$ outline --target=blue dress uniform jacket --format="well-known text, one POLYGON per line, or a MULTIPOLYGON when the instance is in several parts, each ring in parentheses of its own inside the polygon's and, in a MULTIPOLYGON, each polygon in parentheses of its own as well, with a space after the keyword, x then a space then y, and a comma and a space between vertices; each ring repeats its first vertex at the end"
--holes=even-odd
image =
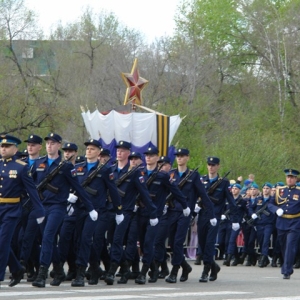
MULTIPOLYGON (((125 193, 125 196, 121 198, 122 207, 123 211, 133 212, 136 202, 136 197, 139 192, 143 203, 149 211, 150 217, 152 219, 157 217, 157 208, 153 203, 150 197, 146 184, 144 175, 139 168, 137 170, 130 174, 118 187, 121 191, 125 193)), ((116 164, 113 168, 113 172, 115 180, 119 179, 122 176, 129 171, 130 164, 128 162, 125 167, 120 170, 119 171, 116 164)))
MULTIPOLYGON (((108 191, 114 207, 116 210, 117 214, 121 214, 122 212, 121 202, 116 185, 115 185, 113 173, 111 167, 105 166, 101 168, 101 169, 88 186, 90 188, 98 192, 94 195, 89 193, 89 195, 95 209, 95 210, 102 211, 107 209, 106 199, 107 201, 107 191, 108 191)), ((78 179, 80 184, 97 168, 97 165, 93 167, 88 171, 87 166, 87 162, 81 162, 83 163, 76 164, 75 167, 78 179)))
POLYGON ((285 230, 296 229, 300 229, 300 187, 295 186, 291 187, 286 186, 282 187, 277 187, 276 190, 275 197, 271 197, 270 201, 268 205, 269 210, 275 214, 278 208, 283 208, 284 213, 281 217, 277 217, 276 226, 278 229, 285 230))
MULTIPOLYGON (((239 219, 236 206, 235 201, 229 189, 229 180, 225 178, 220 184, 214 191, 212 195, 209 196, 213 197, 213 198, 218 200, 218 202, 217 203, 213 203, 214 208, 214 212, 216 216, 217 219, 220 219, 222 214, 223 214, 226 203, 226 198, 230 209, 231 215, 231 222, 234 223, 238 223, 239 219)), ((208 191, 210 187, 214 184, 214 182, 210 182, 208 175, 206 175, 200 178, 204 186, 206 191, 208 191)), ((219 175, 216 179, 217 181, 218 179, 219 175)))
POLYGON ((20 198, 23 194, 25 189, 26 190, 33 204, 34 208, 34 216, 37 218, 41 217, 45 215, 44 210, 37 193, 35 185, 28 167, 27 163, 15 158, 10 158, 6 159, 1 159, 0 164, 0 199, 4 199, 2 203, 5 203, 5 198, 20 198))
MULTIPOLYGON (((179 202, 181 206, 181 210, 187 208, 187 200, 178 187, 170 178, 169 174, 164 171, 159 171, 156 175, 155 179, 152 182, 148 187, 149 192, 153 201, 157 208, 157 215, 160 216, 163 214, 164 207, 166 203, 166 198, 170 192, 171 192, 175 199, 179 202)), ((145 175, 146 183, 150 176, 152 175, 148 176, 146 166, 142 171, 145 175)), ((148 213, 147 209, 144 210, 140 208, 139 212, 145 214, 143 213, 148 213)), ((157 171, 157 168, 152 171, 155 172, 157 171)))
MULTIPOLYGON (((206 210, 208 218, 211 219, 215 218, 214 212, 213 205, 207 194, 203 185, 200 179, 200 176, 198 172, 195 172, 187 181, 184 185, 180 190, 187 198, 187 204, 189 208, 193 211, 195 207, 196 202, 199 197, 201 198, 201 201, 206 210)), ((170 171, 170 181, 178 185, 182 179, 186 177, 192 170, 188 169, 180 176, 178 169, 174 169, 170 171)), ((174 204, 175 206, 173 210, 182 211, 183 207, 175 198, 174 204)))
MULTIPOLYGON (((265 210, 265 211, 270 214, 268 216, 264 213, 261 213, 260 215, 254 222, 255 225, 260 225, 275 224, 276 217, 275 214, 268 209, 268 204, 265 210)), ((262 196, 258 196, 249 208, 250 217, 253 213, 255 213, 262 208, 265 204, 269 202, 270 198, 266 199, 265 200, 262 196)))
MULTIPOLYGON (((85 206, 87 211, 91 212, 94 208, 85 190, 80 186, 77 176, 75 168, 71 162, 67 162, 62 168, 59 172, 52 180, 50 184, 58 189, 58 193, 54 193, 46 189, 42 193, 44 199, 42 201, 44 205, 62 204, 66 206, 68 204, 67 200, 69 196, 70 187, 73 187, 76 192, 77 196, 82 200, 85 206)), ((38 185, 52 170, 58 166, 61 161, 61 155, 49 166, 48 161, 48 157, 46 156, 36 160, 33 166, 32 171, 33 177, 38 185)))

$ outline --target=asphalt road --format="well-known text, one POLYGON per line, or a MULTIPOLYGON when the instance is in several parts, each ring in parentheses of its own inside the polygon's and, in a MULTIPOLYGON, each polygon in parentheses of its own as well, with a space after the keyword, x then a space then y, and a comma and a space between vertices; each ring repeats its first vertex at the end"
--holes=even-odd
MULTIPOLYGON (((147 283, 144 285, 135 284, 133 280, 129 280, 127 284, 121 285, 116 283, 112 286, 108 286, 101 280, 97 286, 90 286, 86 283, 85 287, 79 288, 72 288, 70 282, 64 282, 58 287, 53 287, 49 285, 50 279, 47 279, 47 283, 46 288, 39 288, 33 287, 23 279, 20 284, 12 288, 8 287, 9 278, 1 283, 0 296, 0 300, 17 299, 24 300, 39 299, 56 300, 66 299, 79 300, 96 300, 151 299, 168 299, 181 300, 206 299, 210 300, 223 299, 229 300, 229 299, 282 300, 300 299, 300 269, 295 271, 290 280, 284 280, 280 272, 280 268, 273 268, 269 266, 265 268, 240 266, 234 267, 230 267, 222 266, 222 262, 220 262, 221 268, 218 278, 215 282, 201 283, 199 281, 203 266, 195 266, 193 261, 189 261, 193 268, 188 281, 182 283, 178 281, 176 284, 170 284, 161 279, 156 283, 147 283)), ((181 270, 179 270, 179 275, 181 274, 181 270)))

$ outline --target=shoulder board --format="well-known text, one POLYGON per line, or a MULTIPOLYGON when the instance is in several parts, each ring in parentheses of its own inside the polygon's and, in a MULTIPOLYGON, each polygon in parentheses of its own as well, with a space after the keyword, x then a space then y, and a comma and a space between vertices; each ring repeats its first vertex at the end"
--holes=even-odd
POLYGON ((279 190, 282 189, 287 188, 286 184, 285 186, 278 186, 275 188, 279 190))
POLYGON ((174 172, 178 169, 176 168, 174 168, 169 171, 170 172, 174 172))
POLYGON ((42 159, 46 158, 46 155, 42 155, 44 156, 41 156, 37 159, 42 159))
POLYGON ((26 162, 19 159, 18 159, 16 160, 15 161, 15 162, 20 164, 23 165, 27 165, 27 163, 26 162))
POLYGON ((295 187, 297 188, 295 189, 300 190, 300 187, 298 186, 295 187))

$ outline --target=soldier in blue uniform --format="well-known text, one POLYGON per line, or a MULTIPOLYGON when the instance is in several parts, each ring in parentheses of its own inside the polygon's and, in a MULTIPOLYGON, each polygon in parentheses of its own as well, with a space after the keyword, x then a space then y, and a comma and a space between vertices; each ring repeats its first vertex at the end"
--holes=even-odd
POLYGON ((269 253, 269 249, 270 239, 272 234, 274 230, 275 222, 275 214, 271 213, 268 208, 268 203, 271 197, 271 193, 272 183, 267 182, 262 185, 263 192, 261 196, 257 197, 254 202, 250 207, 249 210, 252 220, 254 220, 253 224, 255 227, 257 234, 257 241, 260 249, 261 255, 258 262, 258 266, 262 268, 267 266, 270 262, 268 258, 269 253), (260 210, 263 209, 263 212, 258 215, 255 213, 260 210), (266 206, 265 210, 263 208, 266 206))
MULTIPOLYGON (((149 191, 152 199, 157 208, 158 221, 162 217, 166 202, 166 198, 170 192, 171 192, 174 197, 181 205, 184 216, 188 217, 190 213, 190 209, 187 205, 187 199, 178 188, 177 184, 170 180, 168 173, 162 170, 158 169, 157 163, 159 158, 158 153, 158 148, 153 146, 148 148, 144 153, 145 154, 146 166, 143 171, 144 171, 147 185, 149 191)), ((153 261, 154 255, 154 247, 156 236, 160 228, 160 223, 156 226, 152 226, 149 224, 150 214, 146 207, 140 207, 138 211, 138 216, 137 220, 140 246, 143 254, 142 261, 143 263, 141 271, 135 282, 139 284, 145 284, 146 280, 146 276, 151 263, 151 269, 152 273, 149 282, 156 282, 158 277, 158 272, 159 262, 153 261)))
POLYGON ((115 273, 122 261, 122 268, 128 272, 129 272, 130 263, 134 260, 134 256, 130 256, 129 255, 134 255, 137 243, 137 233, 136 222, 131 223, 135 216, 134 210, 137 196, 139 193, 143 202, 149 211, 150 223, 153 227, 158 223, 157 210, 151 199, 147 189, 144 176, 139 169, 133 169, 134 171, 129 170, 130 164, 128 158, 130 154, 131 143, 124 141, 119 141, 116 146, 117 150, 117 163, 113 168, 113 174, 121 196, 122 208, 123 206, 124 219, 122 223, 116 226, 113 241, 110 252, 111 260, 111 266, 106 276, 105 280, 108 285, 113 285, 115 273), (130 226, 129 234, 133 237, 129 239, 133 242, 126 244, 126 256, 123 252, 123 245, 125 234, 130 226))
MULTIPOLYGON (((240 193, 242 188, 240 184, 236 183, 235 183, 231 185, 231 192, 235 201, 237 207, 238 221, 240 225, 244 222, 246 221, 244 220, 243 220, 245 215, 248 215, 247 201, 242 197, 240 193)), ((224 261, 224 265, 229 266, 232 258, 234 255, 234 259, 231 265, 235 266, 240 263, 240 260, 236 241, 239 234, 240 230, 233 230, 231 225, 231 230, 227 251, 226 260, 224 261)), ((229 208, 229 218, 231 222, 231 217, 230 210, 229 208)))
MULTIPOLYGON (((187 205, 190 210, 194 210, 196 204, 196 200, 201 197, 203 205, 206 209, 206 216, 211 225, 215 226, 217 222, 214 212, 212 203, 208 197, 201 181, 199 173, 188 168, 187 164, 189 160, 189 150, 184 148, 178 148, 175 153, 177 164, 177 168, 170 171, 170 180, 173 184, 177 184, 182 192, 187 198, 187 205), (180 182, 185 182, 182 186, 180 182)), ((177 283, 177 274, 181 265, 182 268, 182 274, 179 280, 182 282, 188 280, 188 275, 192 270, 191 266, 186 261, 184 257, 184 251, 183 246, 190 223, 191 215, 186 216, 181 203, 177 199, 171 201, 168 210, 169 236, 169 242, 173 253, 171 262, 173 267, 169 276, 164 280, 169 283, 177 283)))
POLYGON ((79 287, 84 286, 84 280, 85 272, 88 262, 90 262, 90 278, 89 283, 94 285, 98 283, 99 273, 98 273, 100 257, 104 241, 104 235, 107 230, 107 210, 106 206, 107 196, 107 192, 109 192, 113 205, 116 210, 115 220, 118 225, 123 221, 124 217, 122 211, 121 201, 115 184, 111 168, 104 162, 99 161, 99 157, 101 152, 101 145, 99 141, 94 139, 91 139, 84 143, 86 147, 86 161, 75 166, 77 173, 78 179, 81 185, 98 167, 101 168, 97 171, 96 175, 85 188, 89 195, 93 205, 99 216, 97 222, 92 222, 88 215, 86 213, 81 220, 81 229, 78 233, 78 249, 76 261, 78 268, 77 276, 72 282, 72 287, 79 287), (91 248, 92 246, 94 249, 94 256, 90 258, 91 248))
POLYGON ((86 192, 79 184, 73 164, 68 162, 61 165, 62 161, 60 150, 62 139, 57 133, 49 133, 47 137, 45 137, 47 155, 44 157, 36 160, 33 165, 32 171, 32 175, 38 185, 48 176, 50 172, 57 168, 58 166, 62 166, 58 173, 52 178, 47 187, 40 192, 40 197, 44 207, 46 215, 46 221, 41 225, 42 239, 39 273, 35 281, 33 281, 32 285, 38 287, 45 287, 47 272, 52 260, 53 248, 56 238, 59 229, 65 216, 68 203, 69 192, 71 187, 73 188, 84 203, 86 208, 92 220, 96 221, 98 216, 86 192))
MULTIPOLYGON (((55 286, 59 286, 62 281, 67 280, 69 281, 75 278, 76 274, 76 263, 75 265, 76 253, 75 241, 76 239, 76 222, 78 218, 78 213, 77 206, 73 204, 77 198, 72 192, 74 192, 72 188, 71 188, 68 199, 67 213, 64 218, 63 222, 59 231, 59 237, 57 247, 54 248, 53 257, 53 279, 50 283, 50 285, 55 286), (68 269, 67 277, 63 268, 65 261, 68 261, 69 271, 68 269), (74 212, 76 209, 76 213, 74 212)), ((78 147, 75 143, 68 142, 64 144, 62 148, 63 152, 64 159, 67 160, 74 165, 76 160, 78 147)), ((83 208, 85 206, 82 204, 83 208)))
POLYGON ((45 214, 45 212, 41 204, 33 181, 27 163, 15 158, 14 156, 17 151, 17 145, 21 143, 19 139, 10 135, 0 135, 0 148, 1 152, 0 171, 1 182, 0 191, 0 243, 1 247, 0 256, 0 281, 4 280, 6 266, 9 265, 12 275, 12 279, 8 286, 13 286, 19 283, 23 276, 25 270, 18 261, 15 256, 10 247, 12 236, 22 213, 22 208, 20 200, 22 194, 25 188, 31 199, 34 213, 37 223, 43 222, 45 214))
POLYGON ((218 171, 220 167, 220 159, 217 157, 207 157, 207 163, 208 175, 202 177, 201 179, 211 199, 213 199, 214 212, 217 219, 217 224, 212 224, 209 220, 206 207, 202 208, 199 213, 198 224, 198 238, 200 247, 203 253, 203 258, 204 268, 201 276, 199 280, 201 282, 214 281, 217 279, 217 275, 220 270, 219 265, 214 260, 215 246, 220 220, 225 206, 226 198, 231 212, 232 226, 233 230, 237 230, 241 227, 238 222, 238 215, 235 201, 229 189, 229 180, 225 177, 212 192, 209 192, 210 187, 214 185, 220 177, 219 176, 218 171), (208 275, 211 270, 209 278, 208 275))
MULTIPOLYGON (((39 266, 39 262, 40 244, 38 239, 39 235, 39 227, 35 219, 34 213, 32 210, 32 202, 28 196, 22 200, 23 214, 22 219, 25 213, 27 218, 23 225, 23 236, 21 245, 20 256, 20 261, 23 266, 27 268, 27 281, 32 282, 36 278, 39 266), (30 272, 29 268, 32 263, 35 267, 36 271, 34 271, 33 266, 31 266, 32 270, 30 272)), ((26 140, 24 140, 27 144, 28 157, 23 160, 28 163, 30 169, 36 159, 40 158, 40 152, 42 148, 42 144, 43 140, 40 136, 34 134, 30 134, 26 140)))
POLYGON ((296 186, 297 178, 299 171, 292 169, 285 169, 284 171, 286 175, 286 187, 277 186, 275 197, 272 197, 269 202, 268 207, 270 211, 277 214, 276 226, 278 233, 278 239, 280 244, 283 257, 283 263, 281 267, 281 274, 283 274, 283 279, 290 279, 290 277, 293 273, 293 266, 300 236, 300 204, 299 200, 300 196, 300 188, 296 186))

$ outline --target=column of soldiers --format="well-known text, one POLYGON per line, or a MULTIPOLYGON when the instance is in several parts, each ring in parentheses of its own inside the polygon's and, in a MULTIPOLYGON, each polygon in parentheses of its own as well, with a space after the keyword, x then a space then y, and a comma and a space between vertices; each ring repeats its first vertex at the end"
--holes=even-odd
POLYGON ((86 149, 85 158, 78 161, 78 145, 71 143, 62 144, 62 139, 57 133, 51 133, 44 138, 46 145, 46 156, 40 157, 43 139, 32 133, 25 141, 27 145, 27 156, 23 156, 17 151, 20 140, 12 135, 2 135, 0 141, 1 156, 0 215, 0 244, 4 246, 0 254, 0 281, 4 280, 5 270, 8 265, 11 273, 10 287, 15 286, 27 275, 27 281, 36 287, 45 287, 48 276, 52 277, 49 285, 58 286, 64 281, 71 281, 72 287, 84 287, 86 277, 89 285, 96 285, 101 278, 108 285, 113 285, 117 274, 121 276, 117 284, 126 284, 130 278, 139 284, 149 283, 153 283, 162 278, 168 283, 176 283, 179 269, 181 270, 180 282, 187 281, 192 268, 185 258, 184 246, 192 218, 198 214, 198 265, 203 260, 203 270, 198 282, 216 281, 221 268, 215 260, 224 259, 223 266, 236 266, 245 262, 246 266, 257 265, 262 268, 270 264, 270 239, 273 238, 272 266, 276 266, 279 258, 284 279, 289 279, 293 272, 293 264, 300 256, 299 252, 300 206, 299 201, 300 188, 296 186, 298 170, 286 169, 286 184, 278 183, 274 188, 268 181, 262 185, 262 193, 255 182, 251 182, 250 187, 244 192, 240 181, 230 184, 228 178, 219 176, 220 158, 212 156, 207 158, 207 175, 201 177, 197 169, 191 170, 188 166, 190 154, 188 149, 180 148, 175 151, 177 168, 171 169, 170 157, 160 157, 157 147, 151 146, 144 152, 145 160, 143 165, 141 153, 131 152, 131 142, 119 141, 116 146, 116 162, 112 161, 109 150, 103 149, 99 141, 92 139, 85 142, 86 149), (168 270, 166 245, 170 247, 172 270, 168 270), (238 247, 237 239, 241 231, 243 235, 243 247, 238 247), (66 275, 65 270, 66 261, 69 269, 66 275), (216 243, 220 253, 216 254, 216 243), (49 274, 50 264, 53 268, 49 274))

